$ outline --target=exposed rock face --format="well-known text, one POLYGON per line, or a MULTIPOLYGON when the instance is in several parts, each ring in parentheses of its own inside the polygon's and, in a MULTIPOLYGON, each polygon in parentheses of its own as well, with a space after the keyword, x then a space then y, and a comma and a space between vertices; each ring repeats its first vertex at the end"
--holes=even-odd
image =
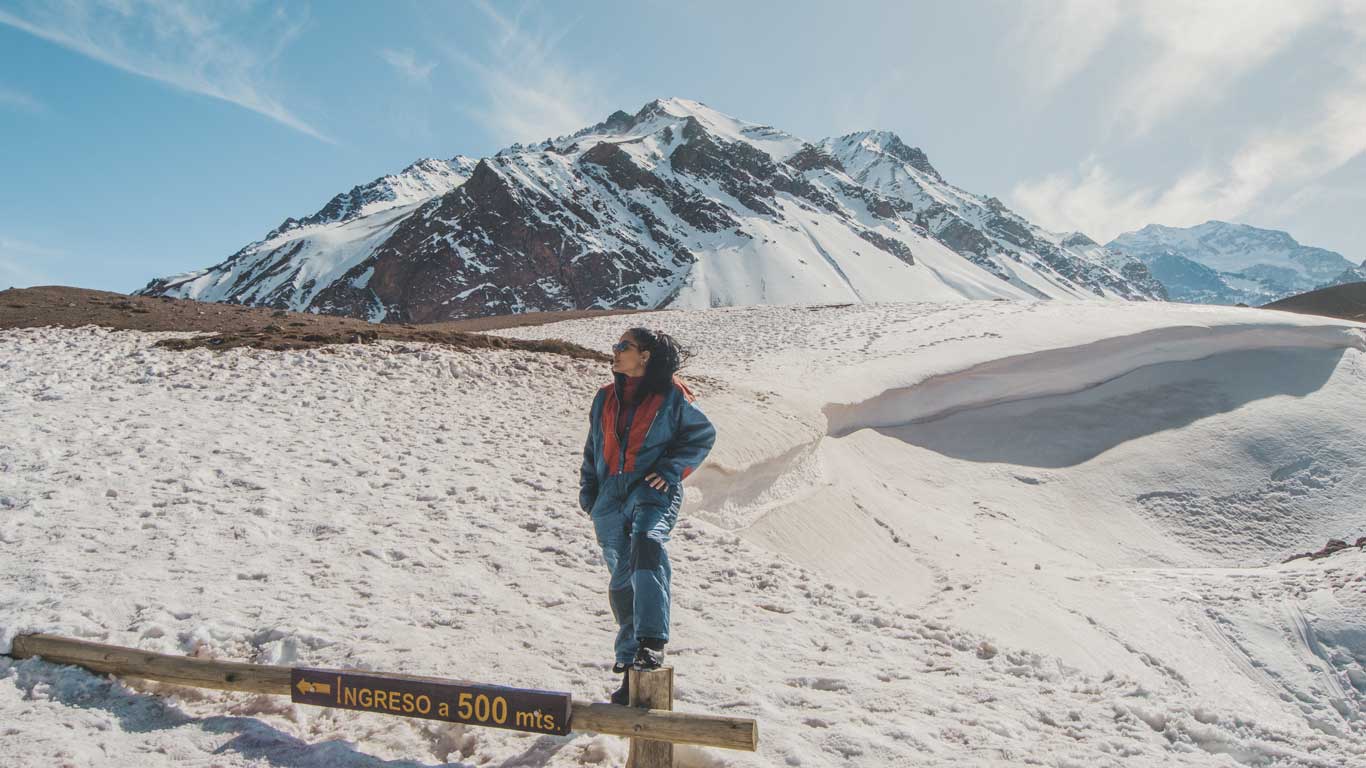
POLYGON ((809 144, 804 144, 801 149, 787 160, 787 164, 802 172, 823 168, 841 172, 845 169, 836 159, 819 147, 809 144))
POLYGON ((527 146, 515 145, 483 160, 429 160, 338 195, 312 216, 290 220, 213 268, 153 281, 141 292, 345 315, 388 322, 424 322, 512 312, 591 308, 983 298, 1161 298, 1161 292, 1138 260, 1127 261, 1086 239, 1045 233, 1009 211, 998 200, 973 196, 944 182, 923 152, 882 131, 809 143, 772 127, 745 123, 691 101, 653 101, 631 115, 623 111, 572 135, 527 146))
POLYGON ((897 257, 909 265, 915 265, 914 256, 910 248, 903 242, 885 237, 872 230, 858 230, 858 235, 882 250, 897 257))
POLYGON ((1330 539, 1319 551, 1296 554, 1286 558, 1282 563, 1287 563, 1299 559, 1307 559, 1314 560, 1321 559, 1352 548, 1366 549, 1366 536, 1358 538, 1354 544, 1349 545, 1345 540, 1337 539, 1330 539))
MULTIPOLYGON (((390 315, 408 322, 433 322, 451 317, 512 313, 558 306, 584 307, 606 296, 612 305, 640 305, 645 299, 636 288, 643 282, 667 279, 674 271, 656 261, 650 252, 626 244, 616 249, 594 248, 574 233, 590 231, 600 222, 591 211, 510 181, 498 169, 497 159, 481 162, 463 188, 430 203, 405 222, 376 253, 374 274, 369 284, 390 315)), ((664 188, 661 181, 642 171, 634 177, 642 187, 664 188)))
POLYGON ((879 132, 885 139, 880 143, 884 151, 934 179, 942 182, 943 180, 938 171, 933 168, 926 155, 922 150, 905 145, 897 135, 889 132, 879 132))

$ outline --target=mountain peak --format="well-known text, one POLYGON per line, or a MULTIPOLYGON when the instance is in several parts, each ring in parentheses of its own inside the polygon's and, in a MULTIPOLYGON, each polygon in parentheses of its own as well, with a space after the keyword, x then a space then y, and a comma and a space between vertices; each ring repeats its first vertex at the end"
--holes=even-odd
POLYGON ((871 151, 890 156, 938 180, 943 180, 938 171, 933 167, 924 151, 919 148, 908 145, 894 132, 886 130, 868 130, 849 134, 839 137, 838 141, 847 145, 859 145, 871 151))
POLYGON ((1073 231, 1064 235, 1062 242, 1063 246, 1076 247, 1092 247, 1099 246, 1097 242, 1084 233, 1079 231, 1073 231))
POLYGON ((457 155, 449 160, 423 157, 396 173, 390 173, 335 196, 317 212, 303 218, 288 217, 263 239, 269 240, 302 227, 348 221, 391 208, 418 202, 443 193, 460 186, 473 171, 476 161, 463 155, 457 155))
POLYGON ((678 97, 656 99, 648 103, 638 112, 637 117, 652 115, 667 115, 675 117, 694 117, 713 118, 718 117, 728 120, 736 119, 709 107, 703 103, 678 97))
POLYGON ((664 118, 668 120, 692 118, 697 119, 708 127, 716 125, 739 123, 736 119, 696 101, 676 97, 651 100, 633 114, 620 110, 614 112, 601 122, 578 131, 569 138, 575 138, 596 134, 618 134, 631 131, 655 118, 664 118))

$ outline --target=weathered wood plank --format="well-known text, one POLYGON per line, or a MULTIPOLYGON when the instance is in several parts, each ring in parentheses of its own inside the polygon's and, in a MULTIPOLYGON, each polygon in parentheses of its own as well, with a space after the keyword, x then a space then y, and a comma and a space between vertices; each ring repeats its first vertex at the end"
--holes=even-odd
MULTIPOLYGON (((187 686, 288 696, 292 668, 178 656, 44 634, 29 634, 16 637, 11 655, 15 659, 39 657, 51 663, 76 665, 98 673, 139 678, 187 686)), ((757 751, 758 733, 757 723, 751 719, 715 716, 573 701, 571 725, 572 730, 674 743, 750 751, 757 751)), ((443 678, 385 674, 388 678, 452 682, 443 678)), ((361 674, 379 675, 371 671, 356 671, 361 674)))
POLYGON ((175 684, 224 690, 289 695, 290 668, 162 654, 153 652, 43 634, 31 634, 17 636, 13 643, 13 657, 18 658, 40 657, 53 663, 77 665, 95 672, 148 679, 175 684))

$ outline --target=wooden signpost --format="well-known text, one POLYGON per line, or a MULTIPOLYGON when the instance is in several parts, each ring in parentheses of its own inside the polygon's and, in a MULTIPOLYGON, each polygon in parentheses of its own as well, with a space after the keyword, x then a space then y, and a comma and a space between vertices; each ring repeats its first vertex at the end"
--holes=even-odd
POLYGON ((568 734, 573 698, 567 693, 443 681, 369 675, 326 669, 292 668, 289 693, 293 702, 319 706, 341 708, 556 735, 568 734))
POLYGON ((43 634, 16 636, 11 656, 16 659, 39 657, 51 663, 78 665, 94 672, 154 680, 180 685, 291 696, 293 702, 557 735, 583 731, 627 737, 631 742, 627 768, 671 768, 674 743, 750 751, 757 751, 758 727, 752 719, 672 712, 673 669, 629 672, 630 707, 575 701, 566 693, 488 685, 437 678, 370 672, 283 667, 170 655, 43 634))

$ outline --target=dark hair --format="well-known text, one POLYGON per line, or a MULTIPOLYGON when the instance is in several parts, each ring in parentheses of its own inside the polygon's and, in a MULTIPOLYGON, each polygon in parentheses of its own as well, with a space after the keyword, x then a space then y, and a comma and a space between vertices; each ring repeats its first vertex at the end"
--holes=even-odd
POLYGON ((660 331, 652 331, 643 327, 633 327, 627 331, 640 350, 651 352, 641 384, 641 396, 652 393, 664 393, 670 391, 674 374, 683 367, 691 356, 690 352, 681 346, 672 336, 660 331))

